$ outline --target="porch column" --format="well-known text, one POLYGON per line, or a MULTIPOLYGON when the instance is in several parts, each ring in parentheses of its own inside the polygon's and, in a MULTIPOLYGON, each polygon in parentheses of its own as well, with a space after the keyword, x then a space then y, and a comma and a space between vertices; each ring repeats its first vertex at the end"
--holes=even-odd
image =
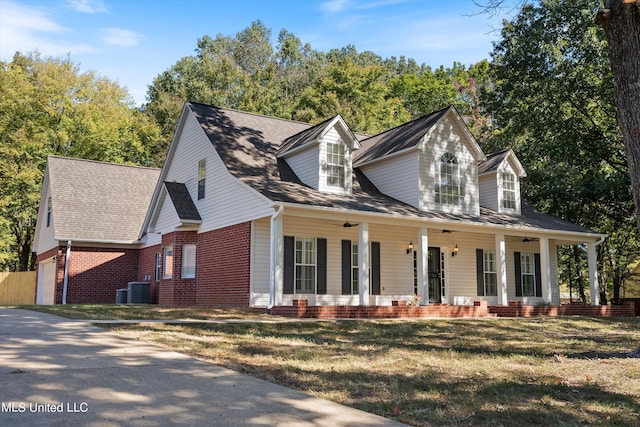
POLYGON ((590 295, 591 305, 600 305, 599 298, 599 287, 597 269, 597 262, 596 243, 587 243, 588 266, 589 272, 590 291, 590 295))
POLYGON ((359 305, 364 306, 369 305, 370 271, 369 273, 370 253, 368 223, 360 223, 359 228, 358 259, 359 276, 358 278, 359 300, 359 305))
POLYGON ((541 281, 542 287, 542 298, 545 303, 552 303, 552 288, 551 284, 550 263, 549 240, 550 239, 542 237, 539 239, 540 253, 541 281))
POLYGON ((422 296, 421 303, 423 305, 427 305, 429 301, 428 272, 428 233, 426 228, 420 228, 419 232, 417 248, 417 278, 418 290, 422 296))
POLYGON ((270 280, 269 309, 276 305, 282 305, 283 287, 284 248, 283 231, 283 218, 282 213, 283 207, 280 207, 276 213, 271 217, 270 244, 270 280))
POLYGON ((506 250, 505 235, 495 235, 495 243, 497 275, 497 289, 498 305, 508 305, 507 281, 506 258, 506 250))

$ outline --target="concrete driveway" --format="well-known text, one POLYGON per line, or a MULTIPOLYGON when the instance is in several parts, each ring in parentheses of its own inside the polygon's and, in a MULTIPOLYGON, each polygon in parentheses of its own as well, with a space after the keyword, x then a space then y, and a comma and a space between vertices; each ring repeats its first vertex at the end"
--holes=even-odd
POLYGON ((149 344, 127 339, 87 323, 24 310, 0 309, 0 426, 33 426, 280 426, 397 426, 402 425, 392 421, 273 384, 149 344))

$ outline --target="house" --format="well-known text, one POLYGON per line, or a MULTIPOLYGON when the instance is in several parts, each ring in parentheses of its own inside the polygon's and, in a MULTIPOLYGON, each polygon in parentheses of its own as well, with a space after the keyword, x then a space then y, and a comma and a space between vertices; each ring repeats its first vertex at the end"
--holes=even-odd
POLYGON ((481 301, 490 306, 505 306, 514 301, 527 305, 559 305, 557 247, 563 245, 585 245, 588 254, 592 305, 598 305, 596 247, 606 236, 541 213, 520 198, 520 180, 527 175, 513 150, 485 155, 457 112, 452 106, 370 137, 353 133, 340 115, 314 125, 193 103, 185 104, 162 171, 55 157, 48 159, 34 247, 38 257, 38 303, 83 302, 114 302, 116 290, 135 280, 151 282, 153 299, 166 305, 224 305, 279 308, 304 300, 310 306, 389 306, 407 296, 418 295, 423 305, 445 304, 465 307, 481 301))

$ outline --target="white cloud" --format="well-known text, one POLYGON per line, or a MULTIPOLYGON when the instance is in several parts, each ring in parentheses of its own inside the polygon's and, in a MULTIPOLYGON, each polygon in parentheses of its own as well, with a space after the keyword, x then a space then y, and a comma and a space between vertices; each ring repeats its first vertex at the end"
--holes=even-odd
POLYGON ((67 5, 77 12, 93 14, 107 12, 108 8, 107 7, 102 0, 67 0, 67 5))
POLYGON ((104 28, 103 31, 102 41, 107 45, 110 45, 124 47, 132 47, 138 45, 142 36, 138 34, 128 30, 119 28, 104 28))
POLYGON ((70 53, 75 54, 94 51, 93 47, 87 44, 64 41, 57 39, 69 31, 52 20, 46 10, 41 8, 32 8, 5 1, 0 1, 0 59, 4 61, 10 61, 17 50, 23 53, 37 50, 45 56, 58 56, 70 53))
POLYGON ((331 0, 325 2, 320 5, 320 8, 330 13, 335 13, 340 12, 348 8, 352 2, 351 0, 331 0))

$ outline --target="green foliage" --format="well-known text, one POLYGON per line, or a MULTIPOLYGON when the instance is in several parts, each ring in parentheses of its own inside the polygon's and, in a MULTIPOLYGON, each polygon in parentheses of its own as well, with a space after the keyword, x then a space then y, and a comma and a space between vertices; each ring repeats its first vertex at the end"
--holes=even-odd
POLYGON ((38 53, 25 55, 17 53, 11 63, 0 63, 0 219, 0 245, 11 249, 0 260, 0 267, 15 270, 33 269, 32 244, 43 175, 48 154, 59 155, 122 163, 153 164, 161 153, 156 144, 159 137, 159 130, 147 116, 135 109, 126 90, 114 83, 91 72, 81 74, 70 59, 42 58, 38 53))
MULTIPOLYGON (((633 207, 630 182, 614 106, 612 76, 603 32, 593 22, 593 11, 598 5, 598 1, 568 0, 546 0, 539 3, 525 5, 513 20, 504 24, 501 41, 495 46, 491 71, 492 87, 487 86, 484 101, 501 131, 490 143, 514 148, 523 163, 527 165, 529 185, 522 185, 523 196, 545 212, 612 236, 607 244, 600 248, 600 261, 624 252, 636 257, 640 254, 637 232, 633 231, 633 207), (617 235, 628 236, 618 240, 617 235)), ((618 273, 611 275, 609 269, 612 264, 607 261, 603 275, 605 282, 615 289, 619 286, 618 273)), ((614 264, 625 263, 623 258, 616 257, 614 264)), ((581 283, 581 275, 575 274, 571 278, 581 283)))

